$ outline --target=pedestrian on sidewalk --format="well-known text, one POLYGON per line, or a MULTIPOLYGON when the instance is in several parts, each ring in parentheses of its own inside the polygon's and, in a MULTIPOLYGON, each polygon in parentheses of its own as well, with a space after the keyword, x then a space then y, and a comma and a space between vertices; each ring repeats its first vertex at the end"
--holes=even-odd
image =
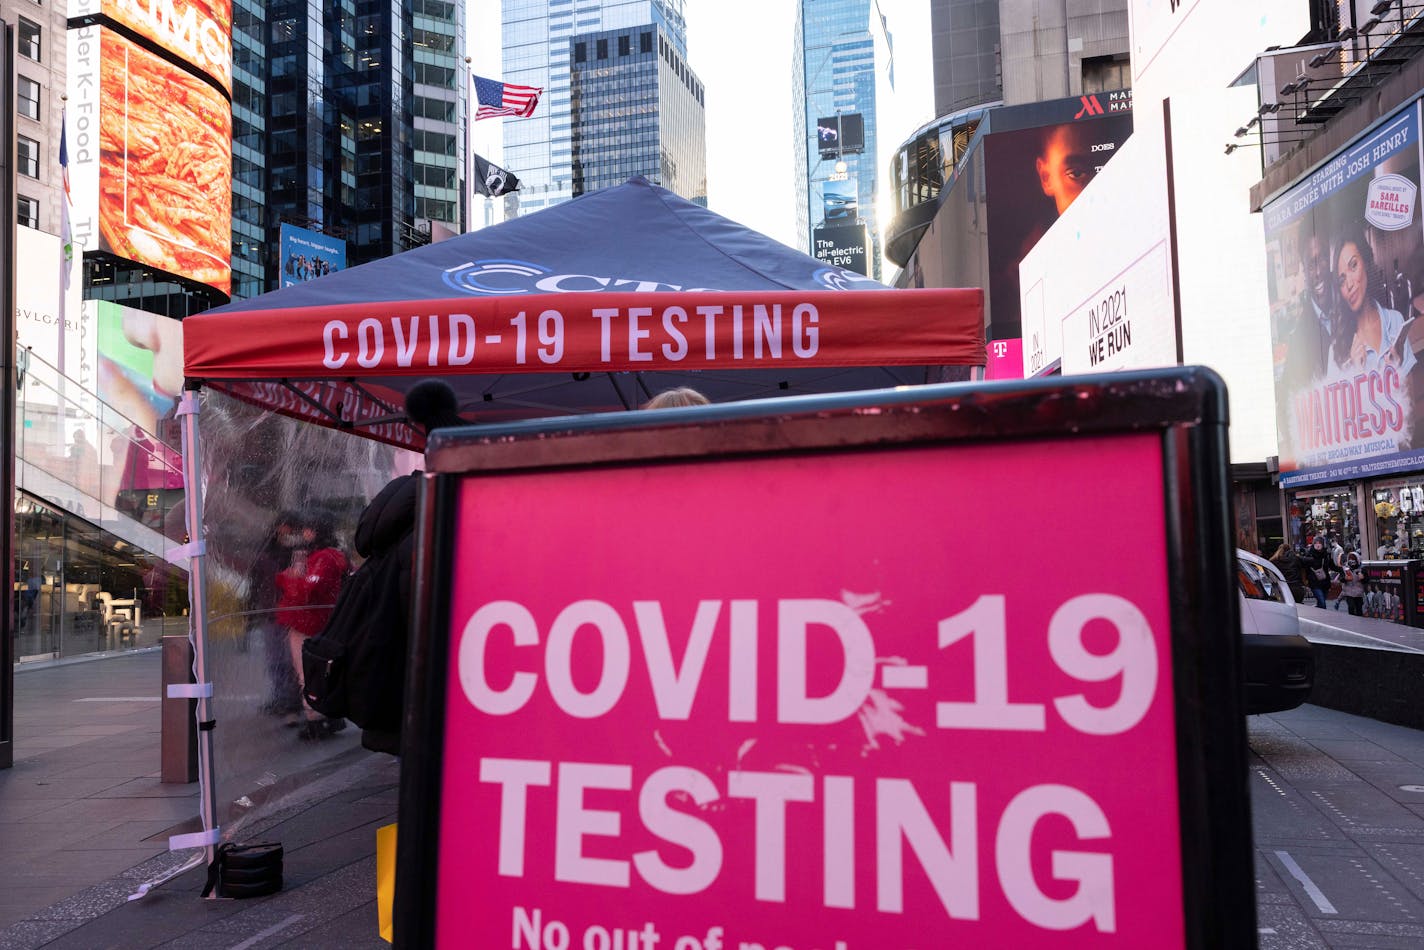
MULTIPOLYGON (((302 687, 302 643, 321 630, 330 615, 348 568, 348 562, 336 539, 334 518, 329 512, 319 511, 302 517, 299 546, 294 550, 290 566, 275 577, 279 593, 278 612, 288 629, 292 663, 298 682, 302 687)), ((304 720, 300 725, 299 739, 321 739, 345 728, 345 720, 323 717, 304 702, 302 708, 304 720)))
POLYGON ((1306 582, 1311 591, 1317 606, 1323 609, 1327 607, 1327 597, 1333 576, 1338 574, 1338 569, 1334 563, 1326 546, 1324 536, 1317 534, 1313 540, 1303 560, 1305 568, 1306 582))
POLYGON ((1296 603, 1303 603, 1305 598, 1305 588, 1302 577, 1302 565, 1299 557, 1291 546, 1282 542, 1270 560, 1281 572, 1296 603))
POLYGON ((259 553, 249 573, 246 609, 249 617, 249 632, 256 634, 263 648, 269 695, 261 708, 264 713, 277 716, 291 716, 301 711, 300 687, 292 662, 288 630, 276 610, 279 600, 277 577, 290 566, 294 547, 297 542, 297 516, 295 512, 283 511, 278 515, 268 539, 259 553))
POLYGON ((1349 613, 1354 616, 1363 616, 1364 589, 1364 574, 1358 554, 1351 549, 1344 557, 1342 566, 1341 593, 1347 604, 1349 613))

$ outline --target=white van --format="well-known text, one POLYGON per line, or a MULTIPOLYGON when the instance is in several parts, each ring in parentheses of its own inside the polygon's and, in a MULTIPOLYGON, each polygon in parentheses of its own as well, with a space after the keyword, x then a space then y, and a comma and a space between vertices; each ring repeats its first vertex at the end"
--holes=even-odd
POLYGON ((1300 633, 1295 599, 1279 570, 1267 560, 1237 548, 1237 574, 1243 644, 1242 659, 1246 706, 1249 714, 1282 711, 1295 708, 1308 700, 1314 680, 1313 646, 1300 633))

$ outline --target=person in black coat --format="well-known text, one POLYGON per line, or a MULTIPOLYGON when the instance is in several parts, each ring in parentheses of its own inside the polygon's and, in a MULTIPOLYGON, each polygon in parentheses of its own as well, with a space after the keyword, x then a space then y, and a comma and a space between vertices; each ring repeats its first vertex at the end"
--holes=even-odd
POLYGON ((1306 582, 1315 598, 1317 607, 1325 608, 1332 578, 1340 572, 1334 561, 1322 535, 1317 535, 1302 560, 1305 573, 1306 582))
MULTIPOLYGON (((370 501, 359 518, 353 542, 355 552, 363 558, 393 555, 400 566, 401 576, 399 617, 409 619, 413 581, 416 509, 422 472, 418 471, 393 479, 370 501)), ((442 381, 431 379, 416 384, 406 396, 405 407, 408 421, 426 435, 440 428, 466 424, 458 412, 458 401, 452 388, 442 381)), ((400 732, 398 724, 395 729, 365 728, 362 733, 362 745, 369 749, 398 756, 400 749, 400 732)), ((408 641, 407 630, 401 629, 398 636, 403 643, 408 641)))
POLYGON ((1304 600, 1305 588, 1302 575, 1303 567, 1300 558, 1292 547, 1282 542, 1270 560, 1280 571, 1296 602, 1301 604, 1304 600))

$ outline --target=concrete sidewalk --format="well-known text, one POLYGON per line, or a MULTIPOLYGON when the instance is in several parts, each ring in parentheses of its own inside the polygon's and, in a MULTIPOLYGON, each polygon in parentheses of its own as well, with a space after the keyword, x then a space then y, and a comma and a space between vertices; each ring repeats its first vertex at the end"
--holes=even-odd
POLYGON ((1350 615, 1347 610, 1298 605, 1297 612, 1301 622, 1301 634, 1313 642, 1412 653, 1424 653, 1424 629, 1380 619, 1350 615))
POLYGON ((198 829, 198 786, 159 783, 160 653, 152 651, 18 671, 15 677, 15 767, 0 772, 0 851, 9 859, 0 865, 0 948, 274 947, 380 947, 375 902, 375 830, 396 820, 398 764, 394 758, 362 751, 351 728, 330 743, 299 744, 287 734, 268 767, 288 779, 265 786, 219 788, 226 798, 260 798, 236 836, 241 842, 279 841, 285 849, 285 889, 271 898, 241 901, 201 899, 206 869, 198 866, 131 903, 127 899, 141 884, 183 864, 194 852, 168 853, 168 835, 198 829))

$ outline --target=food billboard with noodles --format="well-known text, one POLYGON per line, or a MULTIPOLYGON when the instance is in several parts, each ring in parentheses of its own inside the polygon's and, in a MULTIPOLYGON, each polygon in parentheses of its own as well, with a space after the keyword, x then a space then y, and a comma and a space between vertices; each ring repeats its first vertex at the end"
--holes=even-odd
POLYGON ((173 53, 218 82, 224 90, 231 91, 231 0, 77 0, 71 5, 70 16, 101 15, 130 30, 155 46, 173 53))
POLYGON ((231 276, 231 108, 213 87, 107 29, 101 31, 101 114, 99 194, 99 249, 230 292, 231 276))

